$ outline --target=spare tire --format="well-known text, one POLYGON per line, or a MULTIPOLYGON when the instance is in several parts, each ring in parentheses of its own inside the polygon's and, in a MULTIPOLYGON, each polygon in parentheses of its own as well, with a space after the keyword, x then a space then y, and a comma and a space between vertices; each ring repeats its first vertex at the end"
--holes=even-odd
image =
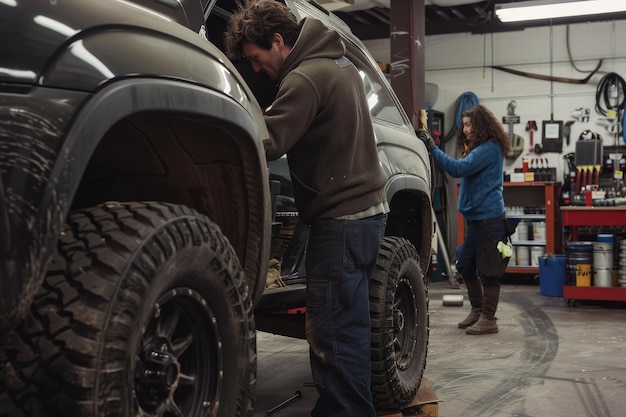
POLYGON ((382 242, 376 267, 370 282, 370 300, 372 339, 371 343, 372 393, 375 407, 379 410, 398 410, 411 401, 416 395, 421 382, 426 363, 429 333, 428 292, 424 274, 420 266, 418 251, 408 239, 396 237, 385 237, 382 242))

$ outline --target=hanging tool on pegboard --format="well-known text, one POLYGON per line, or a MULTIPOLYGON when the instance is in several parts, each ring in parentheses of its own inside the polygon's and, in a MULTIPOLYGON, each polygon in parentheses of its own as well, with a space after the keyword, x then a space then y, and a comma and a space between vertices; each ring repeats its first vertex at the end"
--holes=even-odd
POLYGON ((537 131, 538 129, 537 125, 535 120, 529 120, 526 126, 526 130, 529 134, 529 152, 532 153, 535 151, 534 144, 534 131, 537 131))

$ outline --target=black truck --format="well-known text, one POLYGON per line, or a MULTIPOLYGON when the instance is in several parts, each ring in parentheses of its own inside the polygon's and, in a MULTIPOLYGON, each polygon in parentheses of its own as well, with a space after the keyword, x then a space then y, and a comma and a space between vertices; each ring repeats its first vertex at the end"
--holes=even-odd
MULTIPOLYGON (((222 52, 222 36, 228 17, 237 5, 235 0, 1 0, 0 5, 0 417, 253 416, 256 376, 256 330, 304 338, 303 326, 307 227, 297 219, 286 159, 267 164, 261 141, 268 137, 261 108, 271 102, 274 87, 243 63, 229 61, 222 52), (269 261, 280 264, 280 286, 266 285, 269 261)), ((381 164, 388 177, 386 191, 391 210, 378 264, 370 286, 372 329, 372 392, 379 409, 399 408, 413 398, 423 377, 428 343, 428 293, 423 274, 429 263, 434 229, 430 195, 429 157, 376 62, 343 22, 310 0, 285 0, 298 18, 315 17, 342 34, 351 60, 361 70, 369 100, 381 164)))

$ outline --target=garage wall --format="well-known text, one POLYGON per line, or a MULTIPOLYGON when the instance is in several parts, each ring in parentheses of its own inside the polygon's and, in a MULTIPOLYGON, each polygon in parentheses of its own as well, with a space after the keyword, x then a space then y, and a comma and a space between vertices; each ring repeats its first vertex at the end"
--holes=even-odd
MULTIPOLYGON (((557 180, 562 181, 563 160, 562 155, 574 151, 576 139, 583 130, 589 129, 602 135, 606 144, 624 144, 621 137, 617 138, 595 122, 601 115, 595 111, 597 85, 606 73, 615 72, 626 79, 626 21, 608 22, 569 25, 569 42, 572 59, 579 70, 588 72, 578 72, 569 61, 567 49, 567 25, 533 28, 522 31, 479 35, 463 34, 430 36, 426 38, 425 52, 426 70, 426 82, 438 85, 439 93, 433 108, 445 113, 446 133, 453 126, 455 101, 465 92, 470 91, 500 119, 507 114, 507 105, 512 100, 517 101, 516 113, 522 121, 514 127, 514 132, 525 138, 525 148, 529 147, 528 133, 525 128, 528 120, 536 120, 539 129, 534 135, 535 144, 541 141, 541 121, 550 119, 552 113, 555 120, 572 121, 571 113, 577 108, 584 107, 591 109, 591 117, 588 123, 575 122, 571 127, 571 138, 569 147, 564 144, 563 153, 544 153, 541 157, 550 159, 550 166, 557 166, 557 180), (596 66, 600 58, 604 61, 600 69, 586 84, 574 84, 533 79, 490 69, 491 65, 504 66, 525 72, 578 79, 584 79, 596 66)), ((390 62, 387 39, 366 42, 374 57, 382 62, 390 62)), ((530 155, 525 151, 515 161, 507 160, 505 169, 511 172, 516 167, 521 167, 523 157, 530 155)))

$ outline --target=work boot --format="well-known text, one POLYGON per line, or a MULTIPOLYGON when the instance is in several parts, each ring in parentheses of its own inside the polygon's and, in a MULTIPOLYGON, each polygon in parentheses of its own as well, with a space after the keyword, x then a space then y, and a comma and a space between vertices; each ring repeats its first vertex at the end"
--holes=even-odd
POLYGON ((483 290, 482 285, 479 279, 472 281, 466 281, 465 284, 467 289, 468 295, 469 300, 472 308, 470 312, 466 318, 462 321, 458 323, 458 328, 465 329, 478 321, 480 317, 482 311, 483 301, 483 290))
POLYGON ((466 334, 477 335, 493 333, 497 333, 498 331, 495 314, 499 299, 500 287, 484 287, 483 305, 482 312, 478 321, 473 325, 466 329, 466 334))

